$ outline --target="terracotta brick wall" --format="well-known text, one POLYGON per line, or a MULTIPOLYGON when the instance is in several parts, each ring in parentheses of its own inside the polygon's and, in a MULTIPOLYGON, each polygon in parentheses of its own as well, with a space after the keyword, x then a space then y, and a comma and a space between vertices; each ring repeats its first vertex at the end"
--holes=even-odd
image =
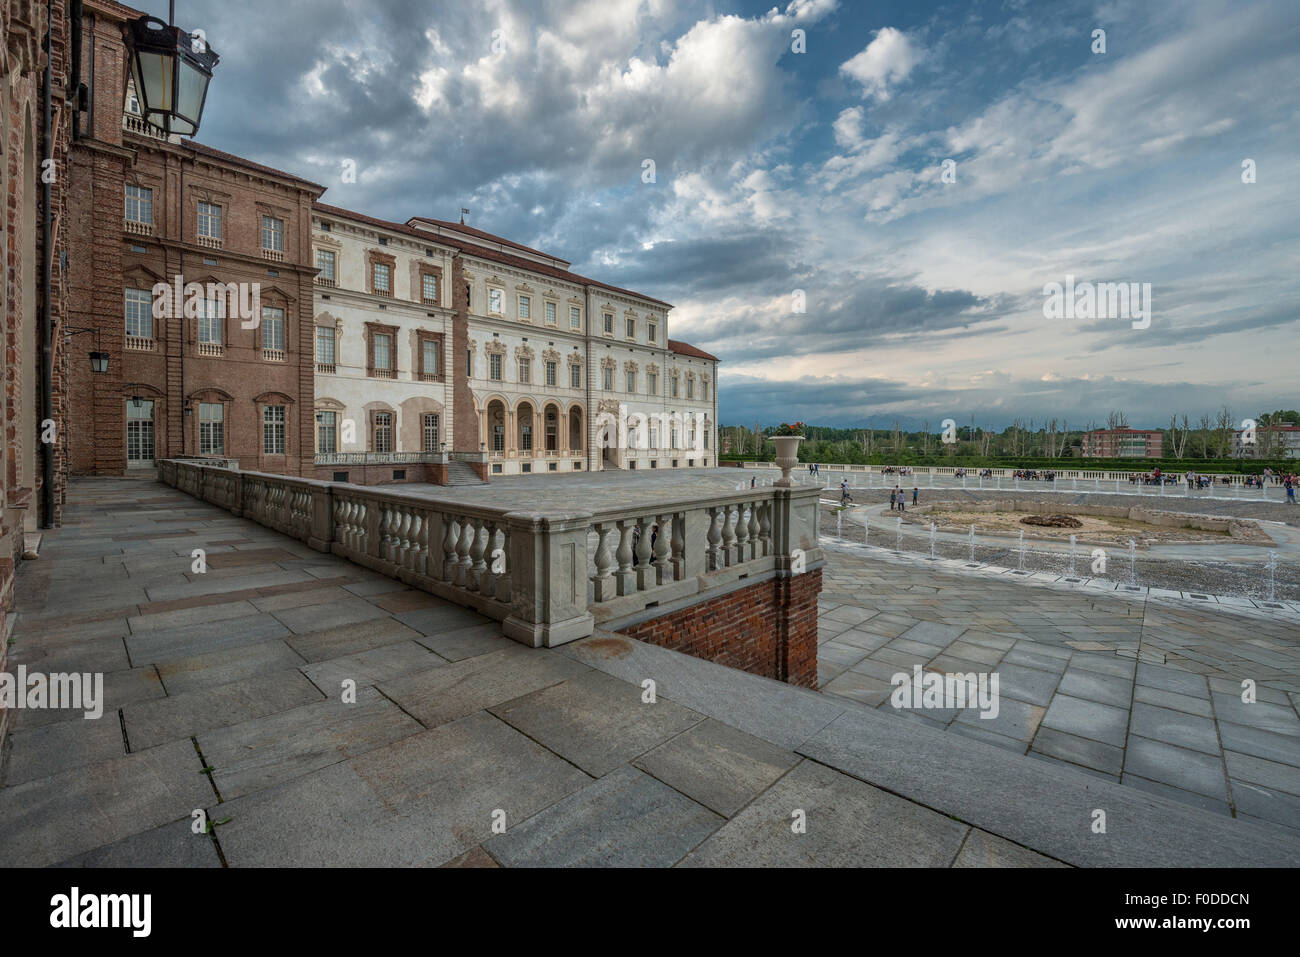
POLYGON ((731 667, 803 687, 817 688, 817 599, 822 587, 820 568, 792 578, 763 581, 706 602, 622 630, 623 635, 731 667))

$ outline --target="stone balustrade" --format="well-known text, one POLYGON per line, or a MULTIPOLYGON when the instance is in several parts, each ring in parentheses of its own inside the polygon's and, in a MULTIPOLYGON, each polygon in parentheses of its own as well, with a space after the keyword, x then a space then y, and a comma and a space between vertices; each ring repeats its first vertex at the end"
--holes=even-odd
POLYGON ((160 479, 184 492, 294 538, 501 621, 504 634, 529 646, 551 646, 591 635, 596 624, 615 629, 642 622, 769 580, 792 577, 822 566, 824 556, 818 544, 818 488, 765 488, 692 495, 665 503, 616 510, 548 512, 475 506, 391 487, 367 487, 218 467, 202 461, 170 459, 158 463, 160 479))
MULTIPOLYGON (((960 467, 894 466, 818 463, 821 481, 831 473, 847 477, 857 474, 868 474, 910 479, 932 475, 953 478, 960 467), (900 468, 910 468, 912 472, 902 475, 900 468)), ((1114 470, 1057 467, 1038 467, 1033 470, 1040 476, 1051 470, 1057 482, 1075 480, 1082 482, 1129 482, 1134 476, 1138 479, 1151 474, 1152 469, 1114 470)), ((1257 477, 1264 470, 1261 464, 1257 473, 1240 473, 1207 472, 1202 469, 1191 469, 1196 475, 1210 475, 1216 484, 1243 485, 1248 477, 1257 477)), ((780 471, 775 462, 745 460, 739 463, 742 469, 780 471)), ((991 468, 991 477, 1014 480, 1015 468, 991 468)), ((966 479, 972 483, 977 483, 982 466, 966 466, 966 479)), ((1161 474, 1173 476, 1181 480, 1186 469, 1163 468, 1161 474)), ((793 470, 793 476, 807 475, 808 462, 800 461, 793 470)))

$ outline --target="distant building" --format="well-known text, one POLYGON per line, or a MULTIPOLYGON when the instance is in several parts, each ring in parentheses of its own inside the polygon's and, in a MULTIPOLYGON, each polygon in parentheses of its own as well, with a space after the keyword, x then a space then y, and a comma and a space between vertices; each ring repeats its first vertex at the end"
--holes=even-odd
POLYGON ((1248 437, 1244 430, 1237 430, 1234 434, 1233 456, 1239 458, 1263 458, 1267 459, 1290 458, 1300 458, 1300 426, 1292 425, 1260 427, 1255 429, 1254 442, 1247 441, 1248 437))
POLYGON ((1137 430, 1121 428, 1092 430, 1083 435, 1082 455, 1086 458, 1159 458, 1162 454, 1163 434, 1158 430, 1137 430))

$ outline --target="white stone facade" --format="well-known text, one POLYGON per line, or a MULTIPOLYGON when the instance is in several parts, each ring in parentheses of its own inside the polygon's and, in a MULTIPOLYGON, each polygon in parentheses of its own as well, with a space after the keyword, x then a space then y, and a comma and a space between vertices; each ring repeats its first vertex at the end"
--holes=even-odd
POLYGON ((568 262, 457 225, 416 219, 397 225, 321 206, 313 217, 313 238, 322 271, 316 285, 316 328, 333 331, 333 362, 329 362, 329 332, 318 333, 315 391, 318 426, 317 465, 331 465, 364 452, 373 460, 400 462, 444 448, 460 452, 487 451, 489 475, 623 468, 682 468, 716 466, 716 360, 684 344, 668 342, 669 305, 569 273, 568 262), (334 456, 329 458, 330 429, 337 427, 334 456), (432 374, 424 365, 435 352, 439 363, 432 374))

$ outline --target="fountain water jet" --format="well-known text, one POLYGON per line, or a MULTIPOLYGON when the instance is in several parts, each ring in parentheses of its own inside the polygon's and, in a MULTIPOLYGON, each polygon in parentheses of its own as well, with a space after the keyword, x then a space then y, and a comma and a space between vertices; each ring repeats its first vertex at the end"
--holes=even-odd
POLYGON ((1069 569, 1068 574, 1070 578, 1076 577, 1075 572, 1075 562, 1076 554, 1077 536, 1072 533, 1069 537, 1070 541, 1069 564, 1069 569))
POLYGON ((969 539, 970 562, 975 564, 975 524, 970 525, 968 540, 969 539))
POLYGON ((1275 572, 1277 564, 1277 551, 1270 551, 1266 566, 1269 575, 1268 584, 1268 602, 1275 602, 1275 572))
POLYGON ((1130 538, 1129 545, 1130 568, 1129 577, 1129 586, 1136 586, 1135 559, 1135 541, 1130 538))
POLYGON ((935 561, 936 539, 936 524, 932 521, 930 524, 930 559, 935 561))
POLYGON ((901 551, 901 540, 903 520, 900 515, 897 520, 896 551, 901 551))
POLYGON ((1018 556, 1018 570, 1023 572, 1024 566, 1024 556, 1025 552, 1024 533, 1024 529, 1019 529, 1018 556))

